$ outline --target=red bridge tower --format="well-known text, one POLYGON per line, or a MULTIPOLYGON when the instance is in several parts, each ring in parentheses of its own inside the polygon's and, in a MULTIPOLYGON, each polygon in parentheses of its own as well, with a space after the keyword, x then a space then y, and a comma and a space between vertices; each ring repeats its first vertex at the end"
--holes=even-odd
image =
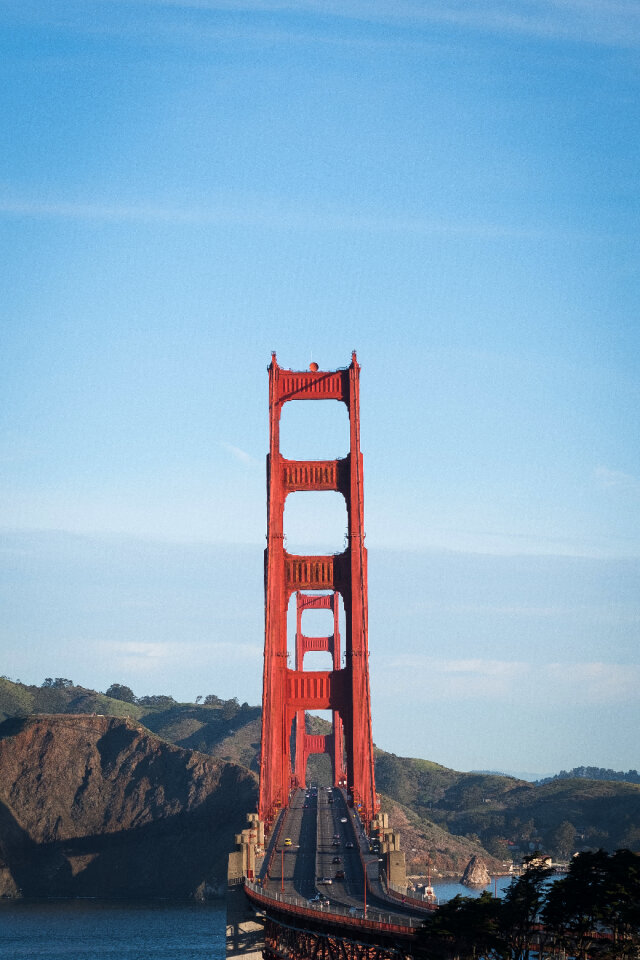
POLYGON ((374 773, 368 664, 367 613, 367 563, 363 525, 363 464, 360 446, 359 398, 359 368, 354 351, 349 368, 322 372, 312 363, 308 372, 280 369, 274 352, 269 368, 270 412, 270 450, 267 460, 268 488, 268 524, 265 557, 265 634, 259 816, 271 823, 280 808, 288 803, 290 788, 304 785, 306 760, 310 752, 329 752, 336 785, 343 778, 345 757, 347 787, 366 824, 377 812, 374 773), (350 452, 344 459, 299 461, 282 458, 279 447, 279 429, 282 404, 294 400, 340 400, 348 406, 350 427, 350 452), (332 555, 293 556, 284 549, 283 519, 286 496, 293 491, 339 491, 345 498, 348 517, 348 546, 343 553, 332 555), (304 608, 330 608, 334 614, 334 631, 332 637, 308 638, 302 635, 301 619, 304 608), (304 732, 304 710, 332 710, 334 731, 327 737, 312 737, 304 732), (297 593, 296 669, 290 669, 287 662, 287 609, 291 594, 297 593), (326 650, 333 654, 332 671, 303 671, 304 652, 314 649, 326 650), (340 636, 338 628, 338 595, 342 597, 345 614, 345 666, 340 670, 340 636), (291 757, 291 736, 294 720, 297 728, 295 766, 291 757))

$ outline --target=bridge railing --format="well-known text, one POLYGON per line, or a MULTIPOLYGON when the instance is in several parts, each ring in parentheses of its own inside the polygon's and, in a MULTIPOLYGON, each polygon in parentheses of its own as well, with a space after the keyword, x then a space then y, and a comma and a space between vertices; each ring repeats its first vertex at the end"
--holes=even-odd
POLYGON ((350 926, 398 932, 407 935, 419 929, 424 924, 422 920, 381 910, 374 907, 367 907, 365 918, 363 908, 346 907, 333 903, 326 907, 319 902, 311 902, 307 899, 276 891, 271 891, 267 894, 260 883, 246 880, 245 889, 252 900, 267 907, 271 904, 280 904, 288 912, 318 919, 319 915, 324 916, 328 922, 333 921, 350 926))
POLYGON ((269 876, 275 853, 280 839, 280 835, 282 831, 285 817, 284 815, 285 811, 281 810, 276 821, 273 825, 269 839, 266 852, 260 872, 260 878, 265 879, 269 876))
POLYGON ((401 901, 411 906, 416 906, 423 909, 432 910, 436 910, 439 904, 439 900, 428 900, 423 897, 417 896, 407 892, 407 887, 392 882, 388 880, 384 868, 380 869, 380 880, 383 887, 389 896, 401 901))

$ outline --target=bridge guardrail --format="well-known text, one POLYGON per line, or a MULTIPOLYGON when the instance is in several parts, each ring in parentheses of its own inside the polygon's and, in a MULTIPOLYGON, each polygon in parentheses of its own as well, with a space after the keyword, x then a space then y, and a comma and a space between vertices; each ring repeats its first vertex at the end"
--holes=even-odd
POLYGON ((246 879, 245 890, 252 901, 266 907, 273 903, 281 904, 288 912, 317 920, 321 915, 326 922, 368 929, 398 933, 411 937, 422 925, 422 921, 414 918, 398 915, 375 908, 367 907, 367 918, 363 917, 361 909, 341 907, 334 903, 329 907, 311 906, 306 898, 295 897, 276 891, 266 894, 260 884, 246 879))
POLYGON ((270 875, 270 871, 275 852, 277 847, 284 822, 284 809, 281 809, 271 834, 266 855, 264 859, 260 873, 262 879, 266 878, 270 875))
POLYGON ((436 901, 431 901, 421 898, 412 896, 406 893, 406 889, 397 884, 393 883, 387 879, 386 872, 382 867, 380 874, 380 880, 388 895, 394 899, 398 900, 411 906, 415 906, 419 908, 434 911, 438 909, 439 903, 436 901))

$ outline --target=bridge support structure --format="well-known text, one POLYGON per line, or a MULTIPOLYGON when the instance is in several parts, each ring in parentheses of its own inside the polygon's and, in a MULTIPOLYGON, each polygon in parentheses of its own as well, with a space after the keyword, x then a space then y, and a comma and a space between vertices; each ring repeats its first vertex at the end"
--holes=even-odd
MULTIPOLYGON (((298 590, 296 594, 296 625, 295 668, 297 672, 303 670, 304 655, 308 652, 326 651, 332 655, 333 672, 340 670, 340 642, 338 594, 304 594, 298 590), (308 637, 302 633, 302 612, 311 609, 322 609, 331 610, 333 617, 333 632, 329 637, 308 637)), ((315 753, 328 754, 331 759, 333 782, 336 786, 346 784, 346 769, 344 763, 344 732, 342 718, 338 710, 334 708, 332 718, 332 734, 310 734, 306 732, 305 710, 297 710, 295 721, 295 759, 294 776, 298 785, 303 786, 305 781, 307 762, 310 755, 315 753)))
POLYGON ((378 810, 375 789, 368 662, 367 555, 364 543, 363 460, 360 448, 359 385, 360 367, 354 352, 348 368, 323 372, 313 363, 307 372, 280 369, 274 352, 269 369, 270 446, 267 461, 268 515, 265 557, 265 629, 259 815, 269 825, 288 801, 291 788, 303 784, 305 752, 315 752, 316 747, 330 750, 336 783, 346 762, 346 787, 367 824, 378 810), (296 400, 339 400, 346 405, 349 416, 350 445, 347 457, 333 460, 288 460, 281 455, 279 442, 281 413, 284 403, 296 400), (347 547, 342 553, 326 555, 292 555, 285 550, 283 525, 286 496, 295 491, 337 491, 345 497, 348 518, 347 547), (332 710, 334 721, 332 740, 314 742, 298 735, 301 745, 292 764, 290 743, 294 721, 300 735, 305 710, 332 710), (334 638, 304 638, 301 627, 301 613, 315 602, 334 610, 334 638), (323 640, 333 656, 333 669, 326 671, 304 671, 302 658, 314 640, 323 640), (288 666, 287 611, 290 597, 297 592, 298 640, 294 670, 288 666), (340 636, 337 626, 338 595, 342 598, 345 615, 345 665, 340 669, 340 636))
POLYGON ((265 921, 265 934, 264 960, 327 960, 413 960, 413 945, 411 941, 403 944, 396 935, 394 939, 379 937, 366 939, 355 930, 348 936, 318 926, 315 929, 289 925, 269 917, 265 921))

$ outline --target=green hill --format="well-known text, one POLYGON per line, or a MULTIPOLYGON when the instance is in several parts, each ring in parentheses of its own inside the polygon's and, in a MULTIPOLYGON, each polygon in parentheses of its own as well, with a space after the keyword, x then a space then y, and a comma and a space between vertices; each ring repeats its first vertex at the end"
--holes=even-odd
MULTIPOLYGON (((375 749, 376 782, 384 808, 391 812, 394 824, 402 834, 410 872, 424 872, 428 858, 439 873, 456 873, 473 854, 491 858, 493 870, 538 848, 563 861, 579 850, 603 848, 611 852, 622 847, 640 851, 640 785, 614 781, 560 778, 539 785, 502 775, 458 772, 424 759, 406 758, 375 749)), ((206 703, 177 703, 167 696, 147 697, 129 703, 64 681, 56 686, 26 686, 0 678, 0 719, 38 713, 95 714, 131 717, 168 742, 258 771, 261 708, 209 696, 206 703)), ((323 782, 327 765, 312 757, 308 777, 323 782)), ((307 718, 314 732, 323 732, 327 725, 317 718, 307 718)))

